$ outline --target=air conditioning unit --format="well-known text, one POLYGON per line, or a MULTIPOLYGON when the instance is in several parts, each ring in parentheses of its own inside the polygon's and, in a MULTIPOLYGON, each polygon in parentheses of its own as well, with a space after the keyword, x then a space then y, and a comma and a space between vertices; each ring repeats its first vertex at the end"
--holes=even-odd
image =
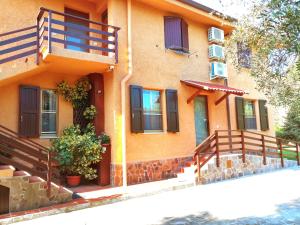
POLYGON ((224 42, 224 31, 220 29, 213 27, 211 27, 208 31, 208 38, 209 42, 213 42, 222 43, 224 42))
POLYGON ((227 65, 225 63, 217 62, 213 62, 211 63, 210 64, 210 80, 212 80, 218 78, 226 78, 228 77, 227 70, 227 65))
POLYGON ((225 58, 224 53, 224 48, 222 46, 213 44, 209 46, 209 58, 212 59, 219 59, 223 60, 225 58))

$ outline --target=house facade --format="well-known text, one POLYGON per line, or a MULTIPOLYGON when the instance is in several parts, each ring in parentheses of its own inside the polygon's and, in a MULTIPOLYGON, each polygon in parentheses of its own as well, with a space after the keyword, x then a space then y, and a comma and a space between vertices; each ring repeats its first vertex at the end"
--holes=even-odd
POLYGON ((218 28, 217 32, 224 32, 226 38, 234 28, 229 21, 214 14, 212 10, 189 0, 80 0, 76 1, 64 0, 43 1, 39 0, 3 0, 0 15, 1 24, 0 29, 1 56, 0 61, 0 124, 18 133, 22 136, 45 146, 49 146, 49 140, 60 135, 63 129, 74 123, 75 113, 71 104, 55 93, 58 82, 64 81, 74 85, 80 78, 88 77, 91 83, 90 102, 97 107, 97 115, 95 121, 96 133, 106 132, 111 138, 111 184, 117 186, 159 180, 174 177, 184 163, 191 160, 196 146, 217 130, 254 130, 261 133, 274 136, 273 109, 266 104, 264 95, 255 89, 255 83, 249 74, 247 61, 239 73, 225 59, 209 57, 209 50, 212 45, 223 46, 222 42, 210 40, 208 33, 211 28, 218 28), (217 63, 221 63, 223 75, 212 80, 214 74, 219 75, 213 68, 217 69, 217 63))

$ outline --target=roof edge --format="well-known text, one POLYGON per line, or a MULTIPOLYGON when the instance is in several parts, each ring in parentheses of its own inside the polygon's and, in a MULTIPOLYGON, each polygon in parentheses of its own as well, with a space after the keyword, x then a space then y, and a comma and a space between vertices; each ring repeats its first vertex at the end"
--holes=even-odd
POLYGON ((233 22, 239 21, 238 20, 238 19, 227 15, 223 13, 213 9, 204 5, 194 1, 195 0, 176 0, 178 1, 191 6, 197 9, 199 9, 206 12, 223 19, 226 20, 233 22))

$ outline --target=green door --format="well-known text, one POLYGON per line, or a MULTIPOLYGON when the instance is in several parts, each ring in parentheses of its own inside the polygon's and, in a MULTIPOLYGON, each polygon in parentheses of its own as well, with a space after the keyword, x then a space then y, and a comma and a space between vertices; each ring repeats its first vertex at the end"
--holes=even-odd
POLYGON ((204 139, 208 137, 208 126, 207 107, 207 97, 205 96, 197 96, 194 100, 194 107, 195 117, 194 115, 195 121, 196 140, 196 144, 199 145, 204 139))

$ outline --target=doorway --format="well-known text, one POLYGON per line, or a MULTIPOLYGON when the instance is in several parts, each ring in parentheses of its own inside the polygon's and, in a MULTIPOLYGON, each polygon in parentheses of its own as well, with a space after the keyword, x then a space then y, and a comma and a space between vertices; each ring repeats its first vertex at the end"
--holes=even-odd
POLYGON ((207 96, 196 96, 194 100, 194 115, 195 121, 196 141, 196 145, 198 145, 200 144, 208 137, 209 133, 208 114, 207 96))
MULTIPOLYGON (((68 16, 65 17, 65 22, 69 24, 69 26, 66 26, 66 32, 70 34, 65 36, 66 39, 69 43, 66 44, 65 48, 77 51, 89 52, 88 46, 88 42, 89 42, 87 38, 84 38, 89 36, 89 32, 86 31, 89 26, 89 22, 87 21, 68 16)), ((75 10, 69 8, 65 8, 65 13, 68 14, 85 19, 89 20, 89 14, 85 13, 75 10)))

